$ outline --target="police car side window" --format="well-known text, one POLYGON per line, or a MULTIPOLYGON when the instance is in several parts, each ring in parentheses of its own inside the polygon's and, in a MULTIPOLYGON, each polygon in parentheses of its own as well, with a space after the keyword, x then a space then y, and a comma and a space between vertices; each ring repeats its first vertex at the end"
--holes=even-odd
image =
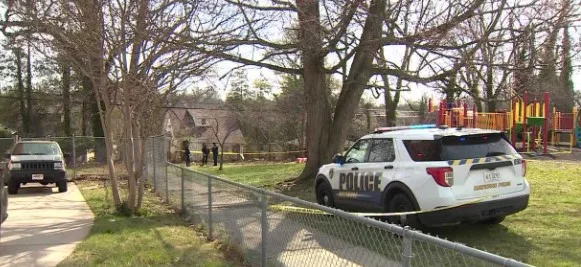
POLYGON ((348 163, 355 163, 364 162, 367 151, 370 141, 368 140, 359 140, 347 153, 345 158, 345 162, 348 163))
POLYGON ((368 162, 393 162, 395 159, 395 154, 392 139, 375 139, 372 143, 370 149, 368 162))

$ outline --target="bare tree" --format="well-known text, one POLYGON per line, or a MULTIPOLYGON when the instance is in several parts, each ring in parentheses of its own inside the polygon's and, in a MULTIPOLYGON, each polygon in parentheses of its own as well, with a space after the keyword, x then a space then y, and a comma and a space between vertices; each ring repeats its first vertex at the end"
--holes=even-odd
POLYGON ((462 60, 454 64, 445 64, 453 61, 434 60, 452 57, 452 50, 465 47, 475 50, 486 38, 472 40, 456 45, 444 41, 452 37, 447 34, 458 25, 480 13, 495 15, 503 12, 507 1, 490 1, 496 3, 493 8, 483 9, 484 0, 463 1, 459 0, 433 1, 391 1, 381 0, 359 1, 330 1, 321 0, 273 1, 269 4, 258 1, 227 0, 213 3, 218 7, 212 10, 230 18, 227 24, 210 23, 214 30, 213 38, 208 38, 200 42, 187 43, 188 48, 242 64, 262 67, 289 74, 298 74, 303 76, 307 119, 307 134, 308 162, 300 178, 313 178, 319 166, 330 161, 333 154, 342 149, 350 123, 369 80, 374 74, 400 78, 404 81, 419 83, 435 82, 460 69, 466 63, 462 60), (385 64, 378 64, 377 53, 380 47, 395 47, 408 46, 417 51, 413 60, 420 62, 414 71, 408 71, 391 62, 392 58, 388 55, 385 64), (332 107, 329 97, 328 75, 341 74, 344 78, 336 105, 332 107), (401 32, 405 12, 400 12, 407 4, 409 11, 410 28, 417 29, 412 32, 401 32), (297 38, 270 34, 274 28, 293 33, 297 38), (283 62, 293 61, 300 62, 298 67, 283 62))
POLYGON ((227 116, 229 117, 215 118, 217 117, 212 118, 211 128, 212 132, 218 143, 220 148, 220 161, 219 170, 223 170, 224 154, 224 146, 226 142, 231 135, 233 133, 237 130, 239 130, 238 121, 235 116, 227 116), (222 121, 222 123, 219 122, 222 121))
POLYGON ((144 0, 106 1, 95 0, 89 1, 46 1, 10 2, 5 20, 1 25, 10 30, 12 35, 32 33, 37 44, 51 48, 67 58, 75 70, 82 74, 94 92, 104 133, 108 164, 114 201, 117 206, 126 205, 130 210, 135 211, 140 208, 144 183, 143 171, 145 138, 151 134, 161 132, 161 113, 165 97, 191 78, 202 74, 217 61, 193 50, 185 50, 180 46, 175 45, 190 27, 196 27, 193 17, 197 16, 198 3, 169 0, 151 1, 144 0), (124 120, 123 131, 125 166, 128 174, 129 184, 127 199, 122 201, 120 196, 113 159, 114 132, 113 114, 116 109, 120 110, 124 120))

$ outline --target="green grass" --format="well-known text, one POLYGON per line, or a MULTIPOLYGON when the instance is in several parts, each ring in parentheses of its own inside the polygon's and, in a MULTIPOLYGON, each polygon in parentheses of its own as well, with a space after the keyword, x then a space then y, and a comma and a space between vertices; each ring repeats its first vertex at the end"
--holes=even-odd
POLYGON ((561 163, 548 161, 540 162, 533 162, 529 160, 527 174, 532 190, 528 208, 524 211, 508 217, 501 225, 490 227, 478 227, 467 225, 438 229, 435 233, 460 242, 532 264, 540 266, 578 266, 581 261, 581 239, 579 234, 581 230, 581 164, 561 163))
POLYGON ((219 266, 238 266, 242 265, 235 259, 237 254, 218 249, 219 243, 208 243, 200 233, 191 227, 176 213, 155 196, 147 191, 141 212, 142 216, 128 217, 116 215, 110 201, 111 193, 107 194, 108 202, 102 184, 94 181, 78 181, 77 184, 95 215, 95 222, 87 239, 80 243, 72 254, 58 266, 219 266))
MULTIPOLYGON (((488 226, 477 224, 430 229, 430 233, 454 241, 537 266, 578 266, 581 261, 581 239, 578 235, 581 231, 581 164, 562 163, 550 161, 529 161, 527 175, 532 191, 528 208, 524 211, 510 216, 500 225, 488 226)), ((279 183, 299 174, 304 165, 294 164, 267 163, 269 164, 237 165, 226 165, 224 170, 220 172, 213 168, 194 168, 213 174, 217 174, 239 182, 278 190, 286 194, 308 200, 313 201, 314 197, 312 186, 310 182, 297 185, 291 188, 280 188, 279 183)), ((328 220, 323 218, 319 227, 316 219, 311 221, 313 227, 323 229, 328 220)), ((439 251, 434 246, 426 247, 430 251, 439 251)))
POLYGON ((271 189, 275 188, 278 184, 295 178, 299 175, 305 164, 289 163, 268 163, 266 164, 247 164, 233 165, 225 164, 223 170, 219 172, 218 167, 210 166, 201 167, 197 165, 190 167, 192 169, 207 173, 222 177, 226 177, 234 181, 258 187, 271 189))

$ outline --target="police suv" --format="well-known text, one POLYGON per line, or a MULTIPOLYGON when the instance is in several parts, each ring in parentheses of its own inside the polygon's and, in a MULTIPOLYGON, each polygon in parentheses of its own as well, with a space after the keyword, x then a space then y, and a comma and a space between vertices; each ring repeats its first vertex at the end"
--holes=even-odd
POLYGON ((417 228, 424 226, 436 226, 470 222, 481 222, 495 224, 502 222, 506 216, 524 210, 528 204, 530 188, 525 176, 526 172, 526 162, 514 149, 503 132, 491 130, 460 128, 441 128, 434 125, 406 126, 379 128, 372 134, 366 135, 359 140, 343 155, 334 156, 334 163, 325 165, 320 168, 315 183, 316 198, 319 204, 356 212, 397 213, 408 212, 406 216, 384 216, 390 223, 405 224, 417 228))

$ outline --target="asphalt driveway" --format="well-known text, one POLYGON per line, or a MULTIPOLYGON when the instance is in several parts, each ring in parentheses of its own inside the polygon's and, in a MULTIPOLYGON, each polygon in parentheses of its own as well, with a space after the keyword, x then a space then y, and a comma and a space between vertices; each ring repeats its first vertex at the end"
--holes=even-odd
POLYGON ((69 183, 67 193, 58 193, 57 187, 25 186, 20 189, 17 195, 9 195, 8 219, 1 225, 0 247, 0 266, 55 266, 73 252, 77 244, 87 236, 93 223, 94 216, 82 195, 74 183, 69 183))

